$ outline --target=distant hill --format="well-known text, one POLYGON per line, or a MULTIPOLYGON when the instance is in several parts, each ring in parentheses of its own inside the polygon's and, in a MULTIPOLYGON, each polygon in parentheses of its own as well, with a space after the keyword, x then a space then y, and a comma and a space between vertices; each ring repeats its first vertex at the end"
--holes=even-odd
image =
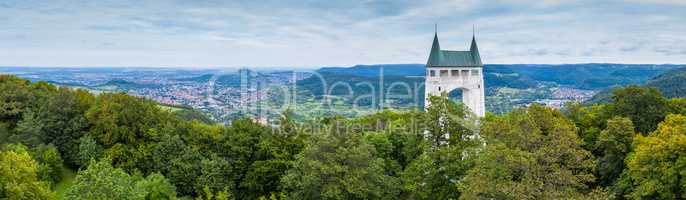
MULTIPOLYGON (((682 97, 686 97, 686 67, 667 70, 662 72, 658 75, 644 82, 645 86, 657 88, 662 94, 664 96, 668 98, 682 97)), ((590 104, 607 103, 611 101, 613 87, 602 90, 599 92, 590 99, 585 102, 586 104, 590 104)))
POLYGON ((157 88, 161 86, 154 84, 140 84, 124 80, 119 79, 115 79, 107 82, 103 84, 95 86, 93 88, 101 90, 111 91, 118 90, 126 91, 139 88, 157 88))
POLYGON ((658 88, 662 93, 666 97, 671 97, 669 98, 678 97, 686 97, 686 68, 679 68, 671 70, 665 72, 651 80, 647 81, 646 86, 658 88))
MULTIPOLYGON (((88 87, 88 86, 78 83, 63 82, 59 82, 50 80, 48 81, 46 81, 46 82, 51 84, 60 86, 75 87, 88 87)), ((31 80, 34 81, 36 80, 31 80)))
POLYGON ((320 73, 341 74, 345 74, 370 77, 374 76, 378 76, 382 67, 383 69, 383 74, 387 76, 422 76, 425 74, 424 70, 425 64, 381 64, 379 65, 358 65, 350 67, 326 67, 316 70, 320 73))
MULTIPOLYGON (((496 95, 498 88, 535 89, 542 84, 551 84, 566 87, 587 90, 603 90, 614 87, 635 84, 643 84, 647 81, 667 71, 681 67, 686 67, 686 65, 660 65, 638 64, 619 64, 590 63, 586 64, 564 64, 558 65, 536 64, 489 64, 484 66, 484 73, 486 96, 496 95)), ((338 86, 331 91, 324 91, 324 84, 322 78, 329 89, 337 82, 348 83, 356 96, 370 93, 368 86, 356 84, 368 82, 378 91, 381 72, 384 76, 384 86, 387 87, 394 82, 402 82, 414 86, 423 84, 426 69, 424 64, 383 64, 381 65, 358 65, 350 67, 325 67, 316 71, 320 76, 312 76, 298 82, 298 89, 317 98, 327 93, 334 95, 344 95, 348 93, 348 88, 338 86)), ((590 101, 606 101, 609 91, 601 93, 590 101)), ((414 94, 423 95, 423 87, 411 89, 414 94)), ((417 104, 408 100, 397 102, 404 104, 417 104)), ((422 95, 415 99, 423 99, 422 95)), ((417 102, 420 106, 424 102, 417 102)))
POLYGON ((591 98, 583 102, 583 103, 587 105, 598 104, 603 104, 612 102, 612 92, 614 88, 609 88, 602 90, 597 93, 591 98))
MULTIPOLYGON (((225 72, 227 73, 219 72, 214 72, 193 77, 179 78, 174 80, 181 81, 189 81, 201 83, 206 83, 212 80, 218 85, 226 87, 240 87, 241 76, 245 73, 251 76, 268 76, 273 73, 263 73, 258 71, 246 69, 241 69, 234 72, 225 72)), ((292 73, 292 71, 284 71, 282 72, 273 72, 276 73, 292 73)))
MULTIPOLYGON (((344 73, 335 73, 325 72, 319 74, 322 78, 318 76, 313 76, 297 82, 297 86, 299 93, 308 96, 313 96, 320 99, 325 94, 341 96, 350 94, 349 88, 353 93, 353 99, 362 95, 379 94, 379 89, 380 81, 379 77, 373 76, 363 76, 344 73)), ((408 76, 386 75, 383 81, 384 89, 393 89, 390 94, 399 95, 408 95, 404 86, 397 85, 397 83, 406 83, 410 90, 410 95, 415 94, 421 94, 422 96, 415 98, 422 99, 424 92, 423 88, 418 88, 424 83, 424 77, 408 76), (391 84, 395 85, 391 88, 391 84)), ((357 105, 372 105, 371 98, 361 98, 357 105)), ((415 102, 406 100, 399 100, 398 104, 411 104, 415 102)), ((388 90, 383 92, 387 94, 388 90)))
MULTIPOLYGON (((641 84, 650 79, 668 70, 686 66, 686 65, 660 65, 638 64, 618 64, 590 63, 588 64, 567 64, 557 65, 535 64, 518 64, 510 65, 496 64, 484 66, 484 78, 486 83, 486 87, 500 87, 523 88, 535 87, 537 81, 550 82, 575 88, 593 90, 608 88, 616 86, 632 84, 641 84)), ((337 76, 345 75, 374 78, 378 78, 382 68, 384 76, 425 76, 425 64, 382 64, 380 65, 358 65, 350 67, 326 67, 316 70, 326 78, 330 75, 337 76)), ((312 82, 310 79, 303 82, 312 82)))
POLYGON ((663 65, 641 64, 617 64, 595 63, 587 64, 574 64, 552 65, 530 64, 508 65, 497 65, 509 68, 525 77, 538 81, 553 82, 558 84, 581 89, 595 90, 617 86, 633 84, 641 84, 650 79, 668 70, 685 66, 683 65, 663 65))
MULTIPOLYGON (((316 71, 326 78, 330 75, 335 76, 346 75, 372 78, 368 80, 377 80, 382 68, 384 77, 384 78, 393 77, 397 80, 400 77, 408 76, 408 82, 410 78, 413 80, 409 82, 416 82, 416 76, 425 77, 425 64, 382 64, 380 65, 358 65, 351 67, 325 67, 316 71)), ((535 86, 535 83, 530 79, 521 76, 510 67, 503 65, 487 65, 483 67, 485 72, 484 76, 487 86, 500 87, 526 88, 535 86)), ((318 79, 318 77, 312 77, 310 78, 318 79)))

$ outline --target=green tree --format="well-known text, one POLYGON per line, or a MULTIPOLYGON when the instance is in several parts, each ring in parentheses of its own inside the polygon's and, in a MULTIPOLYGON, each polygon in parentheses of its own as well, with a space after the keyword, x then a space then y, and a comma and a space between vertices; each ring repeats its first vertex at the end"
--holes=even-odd
POLYGON ((452 140, 460 144, 465 137, 468 137, 473 134, 474 129, 478 128, 475 124, 474 116, 468 110, 464 105, 455 103, 446 97, 445 93, 441 96, 433 96, 429 97, 430 106, 427 109, 425 116, 426 130, 428 133, 428 141, 434 146, 439 146, 447 144, 452 140))
POLYGON ((200 163, 200 173, 195 183, 195 190, 196 194, 201 194, 204 190, 205 187, 209 187, 210 190, 215 191, 220 191, 226 188, 234 188, 234 183, 231 178, 232 169, 228 162, 222 158, 212 154, 209 158, 204 158, 200 163))
POLYGON ((482 121, 481 135, 485 138, 487 144, 476 160, 475 166, 468 171, 468 175, 460 182, 461 199, 563 199, 580 198, 592 190, 587 186, 594 181, 593 170, 595 164, 592 154, 581 147, 582 142, 575 133, 575 128, 573 124, 565 119, 560 112, 538 105, 533 105, 526 109, 518 109, 504 116, 498 116, 482 121))
POLYGON ((88 134, 92 136, 100 144, 105 148, 104 155, 110 158, 114 166, 125 170, 131 172, 139 171, 143 173, 149 173, 153 171, 152 153, 155 146, 155 142, 160 140, 162 129, 168 123, 172 123, 169 112, 162 112, 154 102, 140 98, 127 95, 123 93, 106 93, 98 96, 95 101, 94 105, 86 113, 86 117, 92 125, 88 134))
POLYGON ((670 113, 677 114, 686 115, 686 98, 671 98, 673 99, 669 99, 669 111, 670 113))
POLYGON ((81 137, 78 142, 79 144, 78 158, 77 162, 79 166, 84 166, 84 167, 92 160, 96 160, 100 158, 103 152, 103 150, 102 146, 97 143, 91 136, 88 135, 81 137))
POLYGON ((629 118, 616 117, 607 121, 607 128, 601 132, 596 143, 596 150, 599 154, 597 165, 598 181, 603 187, 611 186, 619 177, 625 167, 624 160, 626 156, 631 150, 631 145, 634 135, 634 126, 629 118))
POLYGON ((19 149, 4 151, 0 152, 0 199, 35 200, 50 199, 54 199, 55 195, 49 188, 49 183, 38 180, 38 164, 34 161, 26 150, 20 147, 19 149))
POLYGON ((78 158, 78 139, 84 135, 89 129, 91 125, 85 118, 85 113, 92 105, 95 98, 92 94, 82 90, 73 90, 63 87, 42 97, 40 105, 36 109, 35 115, 38 120, 34 127, 39 127, 42 134, 40 138, 43 143, 52 143, 62 154, 67 164, 73 167, 77 166, 78 158))
POLYGON ((138 180, 135 187, 141 190, 146 194, 144 199, 149 200, 176 199, 176 190, 173 184, 172 184, 162 175, 158 173, 153 173, 149 175, 144 179, 138 180))
POLYGON ((385 172, 388 175, 393 176, 397 176, 402 170, 402 169, 398 160, 394 155, 394 151, 396 147, 393 144, 390 139, 390 134, 373 132, 369 132, 364 134, 364 138, 365 142, 370 144, 374 146, 375 151, 376 155, 373 156, 381 158, 384 160, 385 172))
POLYGON ((423 123, 427 139, 428 145, 422 145, 423 141, 414 139, 415 134, 411 133, 400 137, 394 136, 395 144, 411 142, 416 144, 419 149, 420 155, 411 159, 400 175, 402 179, 404 192, 413 199, 457 199, 460 195, 456 183, 463 179, 468 169, 472 166, 473 152, 480 142, 475 134, 475 121, 474 116, 470 114, 463 105, 452 101, 444 95, 430 97, 430 105, 419 123, 423 123))
POLYGON ((9 138, 12 136, 9 128, 7 123, 0 121, 0 145, 6 144, 9 142, 9 138))
POLYGON ((636 136, 634 140, 634 150, 626 159, 627 169, 620 183, 626 193, 625 197, 632 199, 686 199, 686 179, 682 178, 686 176, 686 138, 686 116, 680 115, 668 115, 664 122, 660 123, 656 131, 647 136, 636 136))
POLYGON ((124 144, 133 144, 142 143, 153 139, 157 139, 156 131, 150 129, 154 129, 163 122, 167 115, 158 108, 156 103, 151 101, 135 97, 122 93, 105 93, 98 96, 94 104, 86 113, 86 117, 93 126, 90 130, 91 135, 107 148, 119 143, 124 144))
POLYGON ((34 147, 44 142, 41 139, 43 134, 42 129, 43 131, 43 125, 40 121, 37 116, 34 112, 30 110, 26 110, 22 116, 22 120, 18 121, 16 129, 16 133, 8 138, 10 142, 15 142, 34 147))
POLYGON ((103 157, 110 159, 115 167, 120 168, 130 173, 140 172, 143 173, 149 173, 154 171, 156 169, 153 168, 154 164, 152 158, 152 154, 155 144, 156 143, 148 142, 147 143, 131 144, 123 144, 119 143, 114 145, 107 149, 103 153, 103 157))
POLYGON ((241 183, 240 187, 242 192, 241 196, 242 196, 248 199, 256 199, 260 197, 265 197, 279 192, 281 188, 279 188, 281 183, 280 180, 286 173, 286 171, 292 167, 293 161, 278 159, 271 159, 267 160, 262 160, 253 162, 250 168, 246 173, 241 183))
MULTIPOLYGON (((304 146, 304 141, 307 136, 300 133, 298 125, 293 118, 293 113, 288 110, 286 110, 281 117, 279 126, 270 129, 247 119, 243 119, 232 122, 232 126, 225 130, 219 140, 223 148, 214 150, 219 155, 225 159, 231 166, 228 176, 235 182, 235 187, 228 188, 235 192, 235 197, 241 199, 256 199, 262 197, 267 197, 273 194, 280 192, 280 179, 293 164, 296 155, 301 151, 304 146)), ((221 187, 210 187, 212 191, 220 191, 221 187)))
POLYGON ((456 184, 463 179, 467 171, 473 164, 474 152, 481 142, 476 134, 475 136, 476 124, 474 116, 469 113, 463 105, 453 102, 444 95, 430 97, 430 105, 421 122, 424 123, 429 145, 421 145, 422 141, 413 140, 413 134, 411 133, 397 139, 404 139, 403 143, 413 141, 418 143, 422 153, 407 164, 401 175, 403 182, 403 188, 407 195, 414 199, 457 199, 461 195, 456 184))
POLYGON ((52 145, 44 145, 42 144, 32 150, 32 156, 38 163, 38 177, 42 180, 46 181, 54 185, 62 179, 63 161, 58 150, 52 145))
POLYGON ((400 119, 393 122, 393 124, 398 124, 404 127, 399 130, 395 129, 391 130, 387 135, 389 141, 390 141, 393 148, 392 151, 387 159, 395 161, 399 164, 401 170, 406 168, 413 161, 418 157, 423 154, 428 145, 424 137, 423 133, 419 133, 415 130, 411 130, 415 123, 419 123, 412 120, 400 119))
POLYGON ((455 199, 459 198, 461 192, 458 190, 457 183, 461 181, 466 175, 467 171, 473 166, 473 152, 470 152, 462 147, 452 145, 444 147, 427 149, 424 153, 410 163, 401 175, 404 189, 409 197, 413 199, 455 199))
POLYGON ((145 195, 145 192, 135 187, 135 182, 131 176, 124 171, 120 169, 112 167, 109 160, 105 159, 97 162, 93 161, 89 164, 87 169, 78 172, 73 184, 68 190, 66 196, 67 198, 76 200, 81 199, 97 200, 112 199, 120 199, 124 200, 133 199, 144 199, 145 195))
POLYGON ((426 112, 415 110, 397 112, 389 110, 386 110, 369 115, 353 118, 348 121, 349 127, 358 128, 355 132, 364 132, 365 140, 374 146, 377 151, 377 156, 385 159, 387 163, 386 166, 388 174, 395 174, 398 167, 395 163, 399 166, 400 171, 407 166, 416 158, 423 153, 426 148, 430 145, 425 138, 425 133, 427 121, 426 112))
MULTIPOLYGON (((251 166, 257 161, 269 159, 270 151, 260 151, 260 143, 271 130, 264 126, 256 123, 249 119, 241 119, 232 121, 232 125, 225 130, 218 146, 222 148, 215 151, 219 156, 226 159, 232 167, 230 180, 237 184, 235 188, 228 188, 232 191, 236 191, 236 198, 242 199, 252 195, 261 195, 263 189, 251 187, 257 181, 261 181, 256 179, 246 180, 249 171, 259 169, 251 169, 251 166), (248 192, 250 190, 258 194, 252 194, 248 192)), ((267 176, 273 176, 273 174, 268 174, 267 176)), ((264 187, 272 187, 266 185, 264 187)), ((268 182, 261 182, 260 184, 268 182)))
POLYGON ((139 200, 176 199, 176 194, 174 186, 161 174, 154 173, 145 178, 130 175, 121 169, 112 167, 109 160, 105 159, 98 161, 91 161, 87 169, 78 172, 73 184, 68 190, 66 196, 69 199, 86 199, 90 200, 119 199, 128 200, 126 199, 139 200))
POLYGON ((196 188, 195 188, 197 179, 201 174, 201 162, 203 159, 199 152, 186 145, 184 141, 177 135, 164 135, 159 143, 157 143, 152 152, 153 164, 154 168, 166 176, 176 187, 179 193, 185 195, 191 195, 195 194, 196 188))
POLYGON ((33 101, 35 97, 31 92, 29 88, 30 82, 12 75, 0 75, 0 98, 0 120, 8 123, 10 129, 13 129, 16 123, 20 119, 23 112, 33 101))
POLYGON ((608 106, 604 104, 584 106, 580 103, 568 103, 565 108, 566 116, 575 124, 578 129, 577 132, 583 141, 583 145, 584 149, 591 151, 597 156, 599 152, 595 152, 596 143, 601 131, 605 128, 607 120, 612 117, 608 111, 608 106))
POLYGON ((668 112, 668 106, 667 101, 660 93, 657 89, 633 85, 622 88, 618 88, 613 91, 613 95, 609 110, 615 115, 627 117, 631 119, 635 126, 636 132, 646 135, 656 129, 658 123, 662 121, 668 112))
POLYGON ((298 156, 293 166, 282 179, 287 196, 294 199, 396 199, 399 191, 399 180, 384 173, 384 160, 375 156, 375 151, 373 146, 364 142, 360 135, 334 131, 329 134, 320 135, 311 146, 306 147, 298 156))
POLYGON ((203 190, 201 194, 194 199, 198 200, 233 200, 234 198, 230 192, 228 188, 228 187, 223 189, 215 192, 208 187, 204 187, 203 190))
POLYGON ((202 123, 208 124, 212 124, 217 123, 204 113, 200 111, 187 108, 189 109, 183 109, 176 111, 173 112, 174 115, 179 118, 184 120, 191 121, 192 121, 196 120, 202 123))

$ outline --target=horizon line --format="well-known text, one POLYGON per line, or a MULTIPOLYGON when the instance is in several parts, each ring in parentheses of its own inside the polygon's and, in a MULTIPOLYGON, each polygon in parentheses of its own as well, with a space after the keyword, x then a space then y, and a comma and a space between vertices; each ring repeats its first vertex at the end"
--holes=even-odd
MULTIPOLYGON (((162 65, 158 66, 119 66, 115 65, 111 66, 104 65, 94 66, 62 66, 58 65, 52 66, 41 66, 35 65, 31 66, 13 65, 0 65, 0 68, 131 68, 148 69, 152 68, 159 69, 238 69, 273 69, 277 68, 284 69, 284 68, 291 69, 314 69, 336 67, 341 67, 345 68, 349 67, 364 66, 391 65, 425 65, 427 64, 415 63, 376 63, 374 64, 357 64, 344 66, 342 65, 332 65, 310 66, 166 66, 162 65)), ((560 65, 573 65, 596 64, 630 65, 686 65, 686 63, 625 63, 603 62, 582 62, 580 63, 485 63, 482 65, 547 65, 551 66, 560 65)))

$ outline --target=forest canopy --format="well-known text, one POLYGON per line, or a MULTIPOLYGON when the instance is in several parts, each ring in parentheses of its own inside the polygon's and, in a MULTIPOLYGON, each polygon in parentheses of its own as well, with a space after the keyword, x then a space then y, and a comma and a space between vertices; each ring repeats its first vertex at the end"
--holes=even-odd
POLYGON ((536 104, 501 115, 489 114, 479 120, 460 104, 443 97, 430 97, 431 105, 427 110, 386 110, 370 115, 351 118, 334 117, 307 121, 296 121, 290 111, 284 111, 278 124, 264 125, 250 119, 235 120, 229 125, 212 124, 193 113, 180 114, 162 108, 155 102, 121 93, 92 94, 87 91, 54 86, 44 82, 32 82, 8 75, 0 75, 0 199, 328 199, 686 199, 686 154, 686 99, 664 97, 656 89, 638 86, 615 88, 608 103, 589 105, 570 103, 561 111, 536 104), (59 189, 68 178, 65 171, 77 171, 66 189, 59 189))

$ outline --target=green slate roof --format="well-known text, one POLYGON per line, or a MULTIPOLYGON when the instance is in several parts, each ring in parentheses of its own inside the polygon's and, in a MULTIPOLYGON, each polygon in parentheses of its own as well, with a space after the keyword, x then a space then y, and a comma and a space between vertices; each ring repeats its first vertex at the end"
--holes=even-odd
POLYGON ((427 67, 481 67, 483 66, 475 39, 475 37, 472 38, 471 46, 469 51, 458 51, 440 50, 439 42, 436 34, 434 38, 431 50, 427 64, 427 67))

